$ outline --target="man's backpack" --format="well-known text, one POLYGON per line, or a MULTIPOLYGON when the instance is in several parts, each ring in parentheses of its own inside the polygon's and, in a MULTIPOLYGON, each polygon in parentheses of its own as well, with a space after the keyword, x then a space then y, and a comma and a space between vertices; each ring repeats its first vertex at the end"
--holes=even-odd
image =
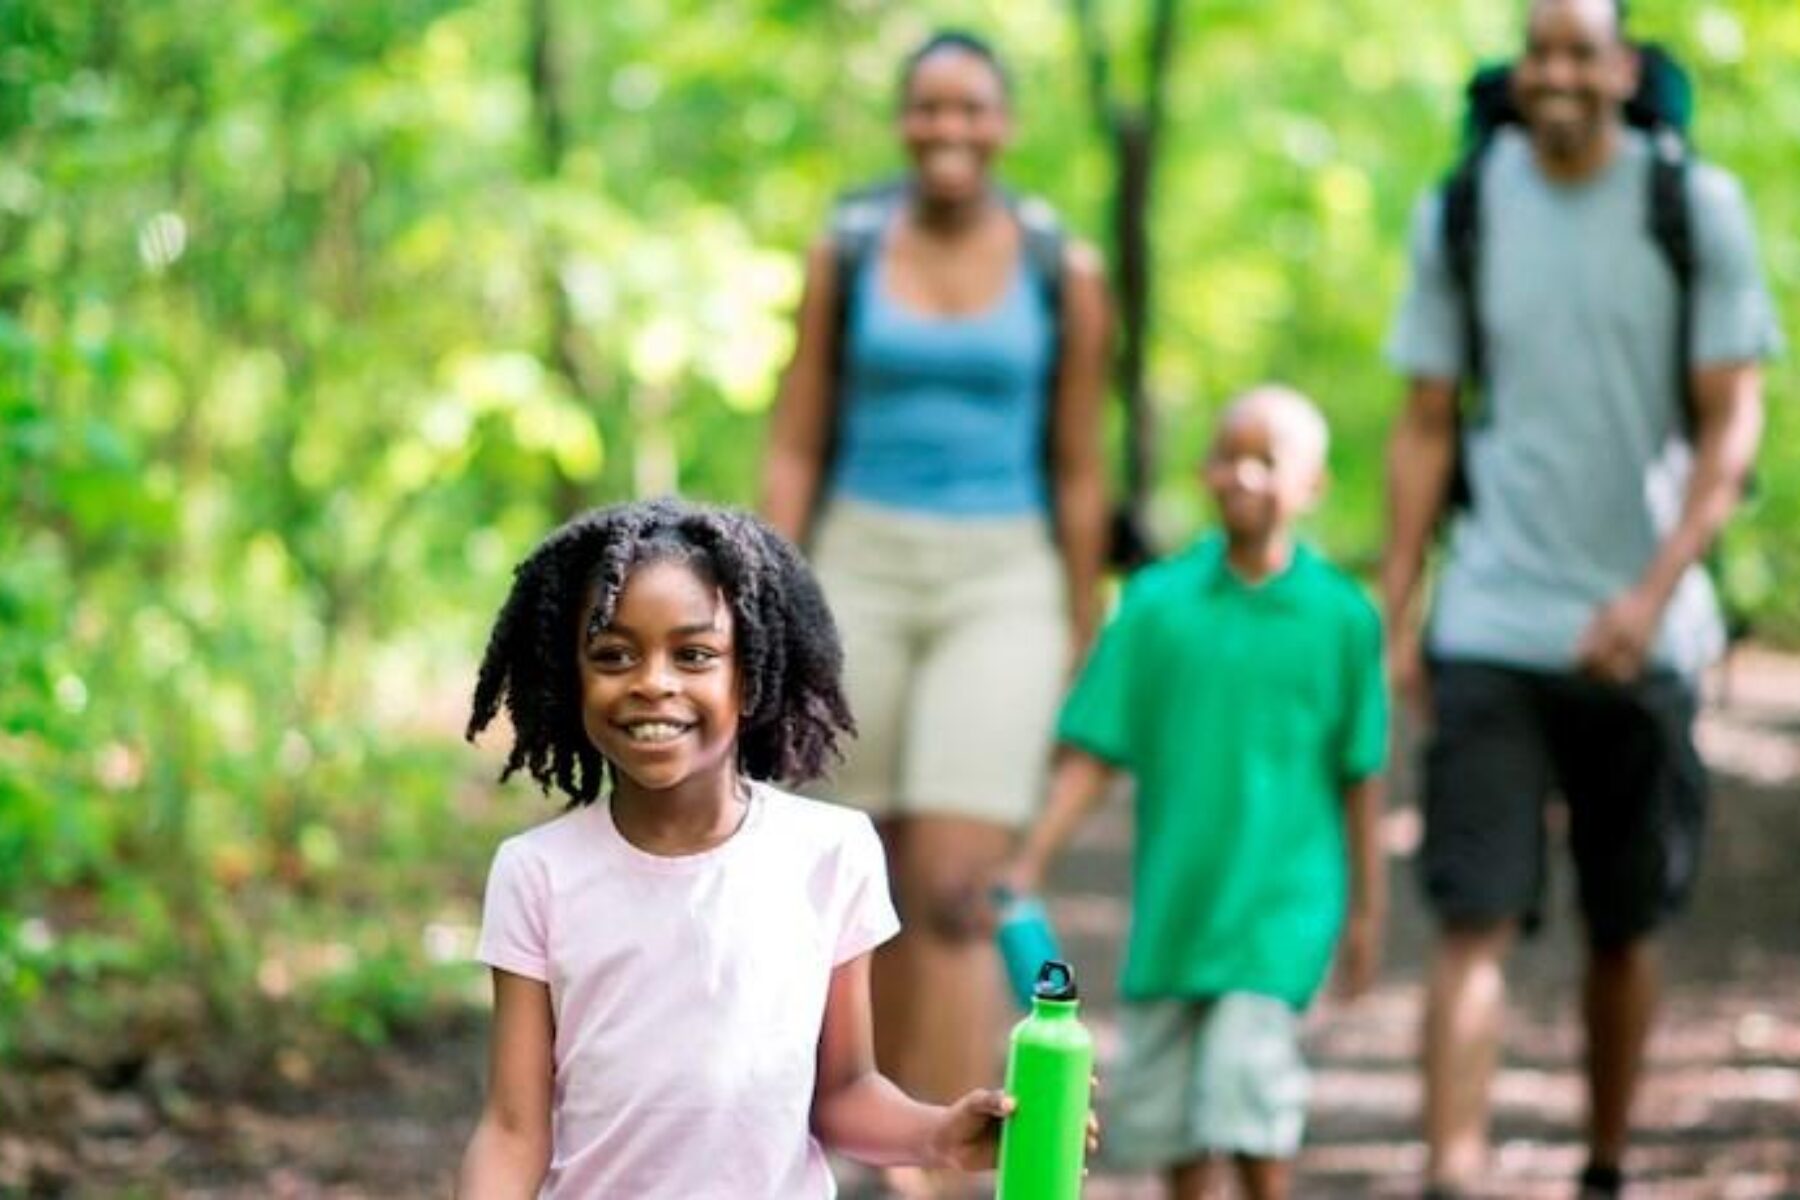
MULTIPOLYGON (((1442 187, 1441 234, 1446 262, 1458 294, 1465 357, 1449 499, 1456 508, 1467 508, 1473 500, 1462 448, 1462 426, 1482 424, 1492 416, 1485 396, 1487 365, 1479 302, 1481 271, 1481 165, 1497 131, 1523 121, 1512 99, 1510 64, 1496 64, 1481 68, 1467 84, 1463 155, 1442 187)), ((1696 424, 1691 382, 1692 291, 1696 265, 1686 180, 1690 156, 1688 134, 1693 108, 1692 88, 1685 71, 1664 49, 1651 43, 1636 46, 1640 59, 1639 85, 1625 107, 1625 121, 1649 135, 1653 150, 1648 180, 1648 233, 1669 266, 1677 290, 1677 326, 1673 333, 1673 362, 1682 406, 1681 429, 1691 439, 1696 424)))

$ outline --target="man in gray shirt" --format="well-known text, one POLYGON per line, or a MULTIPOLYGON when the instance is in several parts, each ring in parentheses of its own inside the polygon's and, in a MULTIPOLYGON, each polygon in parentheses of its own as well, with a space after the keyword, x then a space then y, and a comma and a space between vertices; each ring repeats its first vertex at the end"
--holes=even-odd
POLYGON ((1511 77, 1521 125, 1499 132, 1480 161, 1477 300, 1482 357, 1477 415, 1459 412, 1458 382, 1469 356, 1459 285, 1446 251, 1440 195, 1421 203, 1412 239, 1412 280, 1390 342, 1390 356, 1411 382, 1390 446, 1388 545, 1382 580, 1394 684, 1431 729, 1425 764, 1423 883, 1439 923, 1425 1016, 1425 1118, 1431 1190, 1446 1196, 1478 1179, 1487 1153, 1488 1090, 1498 1052, 1505 956, 1518 931, 1535 923, 1545 867, 1544 802, 1553 785, 1566 799, 1589 952, 1583 1006, 1588 1035, 1589 1151, 1583 1195, 1617 1194, 1631 1100, 1660 983, 1652 934, 1690 889, 1703 828, 1704 776, 1691 740, 1695 676, 1723 644, 1715 597, 1698 561, 1740 497, 1762 429, 1760 365, 1780 340, 1756 264, 1752 220, 1736 183, 1720 169, 1690 163, 1684 175, 1693 250, 1688 381, 1677 378, 1680 291, 1649 224, 1652 141, 1622 117, 1637 83, 1638 55, 1625 39, 1617 0, 1538 0, 1530 5, 1526 48, 1511 77), (1413 613, 1428 545, 1441 518, 1452 519, 1426 630, 1413 613), (1453 512, 1451 484, 1459 453, 1471 497, 1453 512))

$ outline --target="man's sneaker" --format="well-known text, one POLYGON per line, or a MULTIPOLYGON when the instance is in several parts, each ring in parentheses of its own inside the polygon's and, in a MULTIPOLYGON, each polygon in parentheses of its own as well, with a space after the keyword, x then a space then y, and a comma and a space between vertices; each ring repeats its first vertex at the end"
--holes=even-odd
POLYGON ((1624 1187, 1624 1175, 1618 1166, 1605 1166, 1591 1163, 1584 1168, 1579 1177, 1579 1200, 1611 1200, 1622 1195, 1624 1187))

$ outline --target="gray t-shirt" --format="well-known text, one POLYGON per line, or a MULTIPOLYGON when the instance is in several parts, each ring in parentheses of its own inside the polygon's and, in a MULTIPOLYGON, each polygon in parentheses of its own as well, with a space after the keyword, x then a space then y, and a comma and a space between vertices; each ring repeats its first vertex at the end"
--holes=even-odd
MULTIPOLYGON (((1665 259, 1648 231, 1650 146, 1635 130, 1600 176, 1574 186, 1543 177, 1522 132, 1507 129, 1492 144, 1481 175, 1481 304, 1489 379, 1478 421, 1465 424, 1464 452, 1474 503, 1456 517, 1436 593, 1429 638, 1434 654, 1549 670, 1570 669, 1578 638, 1596 609, 1637 582, 1681 512, 1692 455, 1682 435, 1673 345, 1678 295, 1665 259)), ((1778 351, 1781 336, 1758 270, 1751 216, 1737 183, 1720 169, 1696 163, 1688 174, 1696 252, 1692 361, 1696 366, 1763 360, 1778 351)), ((1412 280, 1388 344, 1391 363, 1413 377, 1455 379, 1464 364, 1458 296, 1443 253, 1437 193, 1419 204, 1411 237, 1412 280)), ((1696 568, 1683 581, 1665 614, 1651 662, 1693 674, 1718 654, 1723 640, 1716 600, 1704 572, 1696 568)))

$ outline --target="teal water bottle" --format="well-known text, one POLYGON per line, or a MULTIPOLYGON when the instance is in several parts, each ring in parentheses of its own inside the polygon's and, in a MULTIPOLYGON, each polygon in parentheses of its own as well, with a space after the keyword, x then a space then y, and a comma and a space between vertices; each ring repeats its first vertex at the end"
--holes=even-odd
POLYGON ((994 888, 992 897, 998 916, 996 938, 1009 983, 1018 1007, 1028 1013, 1031 1009, 1040 970, 1045 963, 1063 958, 1043 904, 1037 897, 1017 894, 1006 888, 994 888))
POLYGON ((1037 979, 1031 1012, 1013 1028, 1004 1088, 1017 1105, 1002 1125, 995 1200, 1078 1200, 1081 1190, 1094 1053, 1092 1037, 1078 1019, 1078 993, 1072 969, 1062 961, 1044 962, 1037 979))

